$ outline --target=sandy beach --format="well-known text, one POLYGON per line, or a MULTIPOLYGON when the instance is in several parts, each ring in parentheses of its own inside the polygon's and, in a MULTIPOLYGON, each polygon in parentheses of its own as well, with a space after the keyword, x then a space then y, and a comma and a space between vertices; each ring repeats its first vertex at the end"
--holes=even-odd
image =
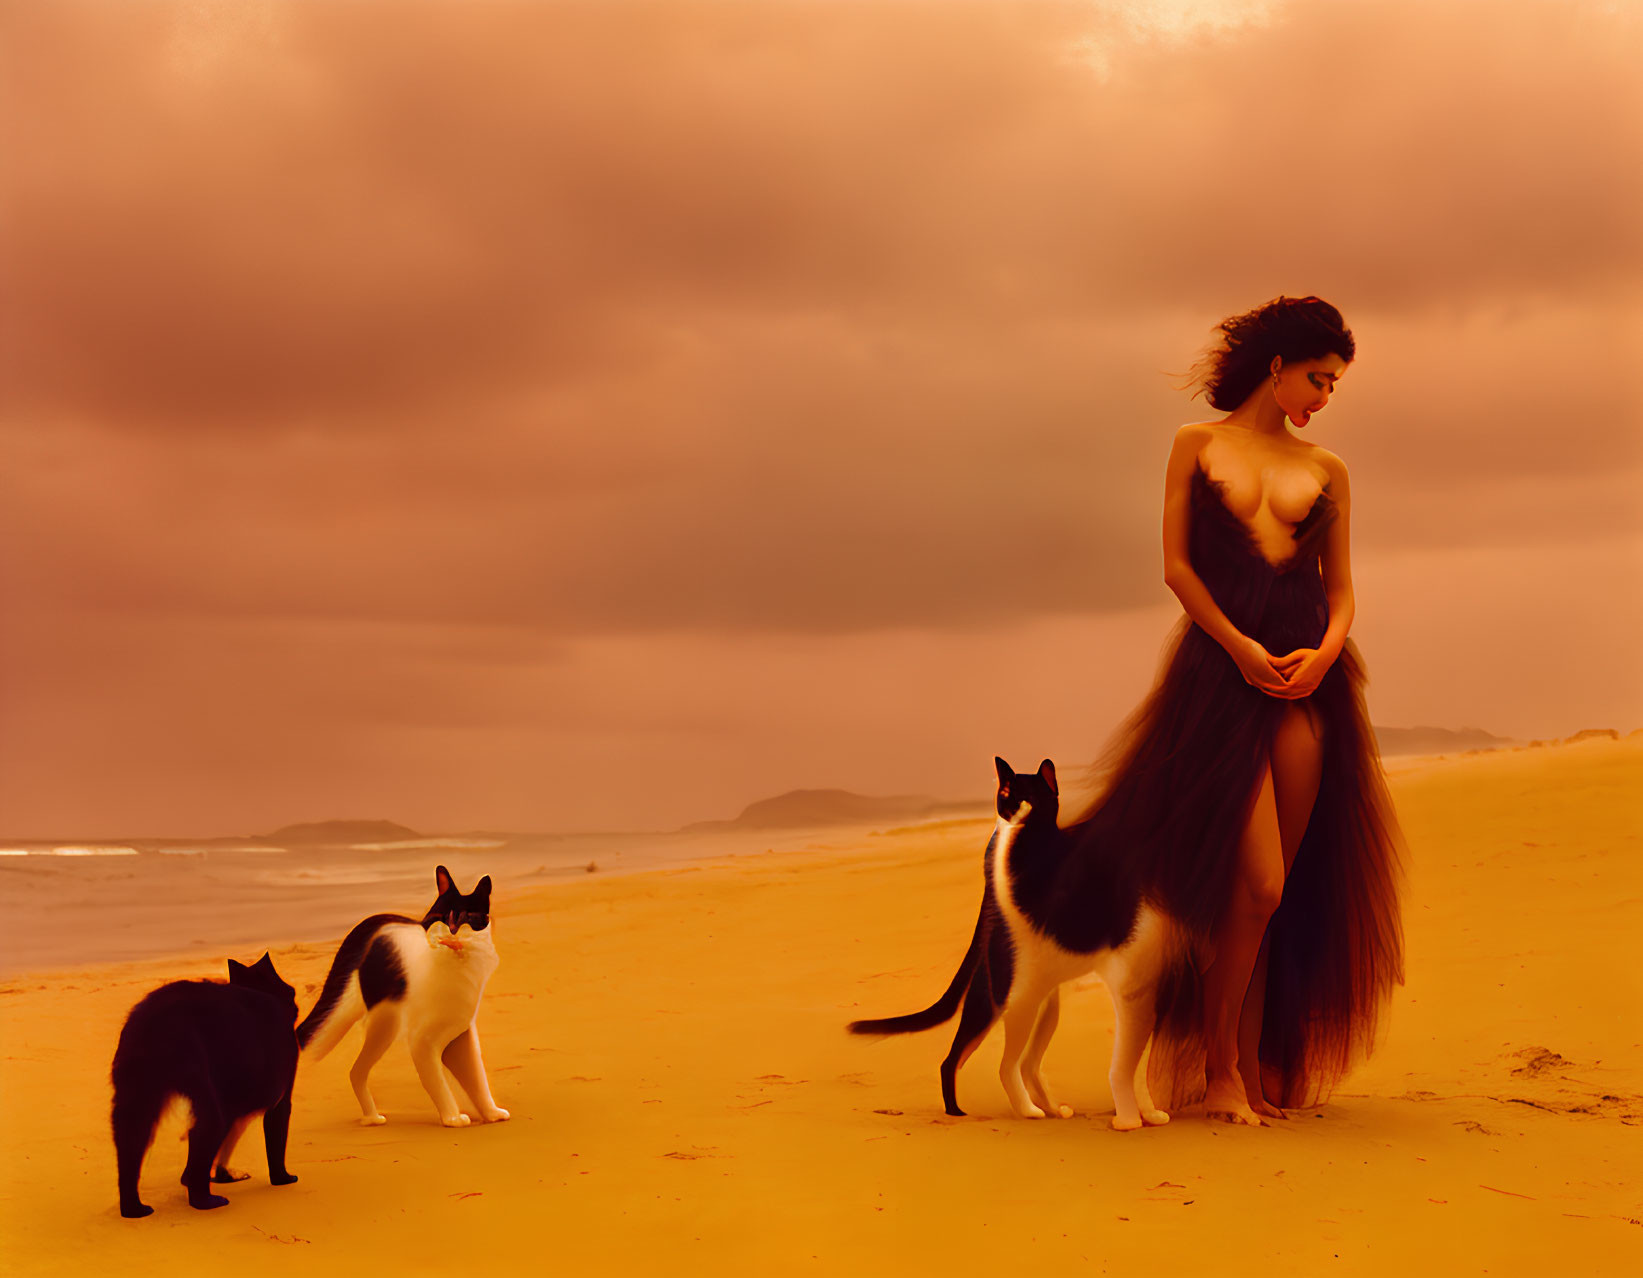
MULTIPOLYGON (((345 1075, 358 1037, 299 1072, 288 1162, 300 1183, 272 1189, 254 1131, 235 1161, 253 1174, 220 1212, 191 1212, 178 1185, 181 1122, 163 1124, 142 1177, 150 1219, 117 1216, 107 1066, 124 1013, 143 992, 170 979, 222 975, 222 956, 123 963, 15 977, 0 987, 0 1219, 8 1273, 601 1273, 1622 1274, 1643 1254, 1643 983, 1635 939, 1643 925, 1643 738, 1439 758, 1392 769, 1393 790, 1412 850, 1406 911, 1409 981, 1396 997, 1382 1046, 1329 1104, 1266 1131, 1211 1126, 1189 1108, 1165 1128, 1124 1135, 1107 1129, 1110 1004, 1094 981, 1070 988, 1047 1068, 1076 1117, 1030 1123, 1010 1116, 997 1080, 997 1031, 959 1077, 968 1119, 943 1116, 935 1071, 951 1029, 875 1043, 846 1035, 847 1019, 913 1010, 934 998, 955 968, 974 917, 986 823, 963 821, 874 834, 843 847, 725 859, 697 868, 499 888, 495 928, 502 961, 479 1020, 493 1088, 512 1122, 457 1131, 441 1129, 400 1045, 372 1079, 390 1124, 362 1129, 345 1075)), ((269 938, 275 963, 309 1007, 336 943, 293 945, 269 938)))

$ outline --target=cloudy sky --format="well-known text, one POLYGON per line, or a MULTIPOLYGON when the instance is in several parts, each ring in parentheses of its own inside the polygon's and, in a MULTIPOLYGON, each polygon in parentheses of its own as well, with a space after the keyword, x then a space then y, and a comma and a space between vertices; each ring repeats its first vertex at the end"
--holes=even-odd
POLYGON ((1478 726, 1520 738, 1643 724, 1643 435, 1636 382, 1643 348, 1643 15, 1637 5, 1577 0, 1050 3, 604 3, 0 2, 0 834, 227 834, 334 816, 385 816, 423 829, 660 827, 734 813, 748 800, 802 785, 984 798, 993 756, 1085 762, 1146 687, 1177 606, 1160 581, 1161 472, 1175 426, 1215 415, 1178 386, 1218 319, 1280 293, 1320 293, 1343 309, 1360 353, 1313 432, 1352 466, 1357 624, 1377 724, 1478 726))

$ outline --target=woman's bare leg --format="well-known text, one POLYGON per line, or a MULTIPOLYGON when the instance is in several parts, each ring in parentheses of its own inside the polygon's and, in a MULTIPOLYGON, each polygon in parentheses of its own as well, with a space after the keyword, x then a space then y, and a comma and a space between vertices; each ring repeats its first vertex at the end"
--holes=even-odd
POLYGON ((1279 1096, 1269 1100, 1262 1082, 1259 1060, 1259 1043, 1261 1034, 1269 948, 1264 936, 1239 1018, 1238 1035, 1238 1051, 1239 1071, 1250 1107, 1262 1117, 1284 1119, 1289 1117, 1278 1105, 1279 1096))
MULTIPOLYGON (((1321 778, 1322 743, 1312 711, 1297 704, 1283 717, 1275 734, 1271 752, 1271 771, 1286 883, 1310 818, 1321 778)), ((1240 1015, 1238 1051, 1239 1068, 1250 1107, 1265 1118, 1287 1118, 1280 1106, 1282 1098, 1274 1088, 1264 1087, 1258 1055, 1266 988, 1268 944, 1264 936, 1240 1015)))
POLYGON ((1239 848, 1240 868, 1215 944, 1215 958, 1204 973, 1204 1031, 1206 1051, 1206 1111, 1210 1117, 1259 1126, 1263 1122, 1251 1107, 1238 1061, 1240 1016, 1268 921, 1281 899, 1284 870, 1271 767, 1263 769, 1239 848))

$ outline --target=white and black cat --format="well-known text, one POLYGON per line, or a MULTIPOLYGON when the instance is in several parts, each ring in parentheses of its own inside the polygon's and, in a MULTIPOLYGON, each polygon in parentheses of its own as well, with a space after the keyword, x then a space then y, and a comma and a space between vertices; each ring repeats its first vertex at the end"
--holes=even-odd
POLYGON ((394 914, 372 915, 352 929, 338 950, 315 1008, 296 1030, 302 1048, 317 1059, 331 1051, 355 1022, 365 1017, 364 1045, 349 1074, 366 1126, 385 1122, 368 1089, 369 1072, 402 1032, 406 1037, 414 1066, 444 1126, 468 1126, 471 1116, 460 1110, 444 1075, 445 1067, 455 1076, 481 1121, 506 1121, 511 1114, 494 1103, 484 1069, 476 1026, 477 1009, 486 983, 498 965, 489 905, 492 883, 486 875, 470 894, 462 894, 443 865, 436 869, 437 898, 421 921, 394 914))
POLYGON ((160 1115, 174 1096, 186 1099, 193 1110, 187 1161, 181 1180, 192 1208, 209 1209, 227 1205, 229 1199, 211 1192, 210 1184, 248 1179, 226 1167, 236 1142, 253 1118, 261 1111, 270 1182, 279 1186, 297 1182, 284 1163, 291 1108, 291 1093, 298 1057, 295 991, 279 977, 267 953, 250 967, 228 960, 229 983, 205 980, 172 982, 149 993, 132 1008, 121 1030, 111 1070, 113 1089, 112 1119, 121 1216, 145 1218, 153 1209, 139 1200, 139 1172, 160 1115))
POLYGON ((850 1031, 868 1036, 914 1032, 944 1023, 963 1005, 958 1031, 940 1072, 945 1112, 962 1116, 956 1097, 956 1073, 1002 1013, 1006 1038, 1000 1077, 1014 1111, 1023 1118, 1073 1112, 1053 1100, 1041 1072, 1042 1057, 1059 1018, 1059 987, 1066 981, 1091 972, 1099 973, 1113 998, 1117 1019, 1109 1076, 1116 1113, 1111 1126, 1124 1131, 1169 1121, 1153 1103, 1139 1066, 1153 1027, 1155 990, 1165 967, 1182 953, 1175 930, 1110 863, 1074 845, 1056 825, 1060 797, 1052 761, 1045 759, 1036 773, 1016 774, 1002 758, 996 758, 998 823, 986 849, 983 901, 971 943, 948 989, 932 1007, 906 1016, 851 1022, 850 1031))

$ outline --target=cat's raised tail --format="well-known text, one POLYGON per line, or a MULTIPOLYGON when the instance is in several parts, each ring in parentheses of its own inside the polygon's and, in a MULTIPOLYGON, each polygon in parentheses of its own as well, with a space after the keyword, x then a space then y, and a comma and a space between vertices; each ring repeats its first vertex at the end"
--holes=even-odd
POLYGON ((862 1035, 890 1035, 922 1031, 940 1025, 953 1017, 958 1010, 985 949, 990 903, 990 897, 985 894, 969 946, 954 977, 946 990, 934 1004, 918 1012, 895 1017, 852 1021, 847 1027, 850 1033, 862 1035))
POLYGON ((328 973, 318 1001, 307 1017, 295 1028, 301 1050, 317 1059, 323 1058, 364 1014, 366 1009, 358 978, 359 968, 381 928, 389 924, 417 922, 413 919, 395 914, 378 914, 365 919, 350 931, 342 943, 328 973))

